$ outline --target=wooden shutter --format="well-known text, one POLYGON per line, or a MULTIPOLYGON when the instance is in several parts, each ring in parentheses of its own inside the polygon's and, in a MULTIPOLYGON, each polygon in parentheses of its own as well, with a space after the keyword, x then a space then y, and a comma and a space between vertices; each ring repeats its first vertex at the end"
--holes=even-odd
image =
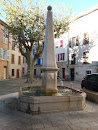
POLYGON ((59 60, 59 53, 58 55, 58 62, 59 60))
POLYGON ((60 40, 60 47, 63 47, 63 40, 60 40))
POLYGON ((14 63, 14 54, 12 54, 12 63, 14 63))
POLYGON ((18 64, 21 64, 21 57, 19 55, 18 60, 18 64))

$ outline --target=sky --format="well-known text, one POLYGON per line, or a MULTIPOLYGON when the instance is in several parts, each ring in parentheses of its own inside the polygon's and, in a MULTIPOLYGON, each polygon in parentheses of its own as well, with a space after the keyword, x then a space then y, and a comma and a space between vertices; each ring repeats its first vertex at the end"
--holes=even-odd
POLYGON ((51 5, 51 1, 54 3, 57 2, 55 3, 60 4, 65 3, 68 8, 71 4, 72 10, 72 14, 75 15, 76 15, 83 12, 83 11, 87 11, 86 10, 93 7, 94 6, 98 5, 98 0, 50 0, 46 0, 47 2, 47 4, 48 2, 50 6, 51 5))
MULTIPOLYGON (((72 9, 72 16, 78 15, 78 14, 83 12, 90 8, 94 7, 94 6, 98 5, 98 0, 46 0, 47 4, 52 6, 53 9, 53 7, 55 4, 55 3, 59 5, 62 5, 63 3, 66 4, 66 5, 68 9, 71 4, 72 9)), ((5 20, 1 17, 0 18, 1 20, 5 20)), ((23 0, 24 4, 26 0, 23 0)), ((37 0, 40 1, 42 0, 37 0)))

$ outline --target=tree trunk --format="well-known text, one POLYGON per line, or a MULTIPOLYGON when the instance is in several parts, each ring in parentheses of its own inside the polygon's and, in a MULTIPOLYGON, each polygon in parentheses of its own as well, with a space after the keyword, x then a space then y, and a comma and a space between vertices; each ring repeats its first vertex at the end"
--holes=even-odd
POLYGON ((32 83, 34 82, 34 62, 32 60, 32 51, 30 52, 29 50, 29 53, 27 61, 28 66, 27 77, 27 82, 32 83))
POLYGON ((30 66, 29 57, 27 60, 28 67, 27 70, 27 82, 30 82, 30 66))

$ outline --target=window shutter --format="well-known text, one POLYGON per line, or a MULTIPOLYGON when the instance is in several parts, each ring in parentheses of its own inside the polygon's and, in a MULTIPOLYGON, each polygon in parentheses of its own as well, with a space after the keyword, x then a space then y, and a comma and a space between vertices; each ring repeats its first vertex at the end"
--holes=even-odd
POLYGON ((18 64, 21 64, 21 57, 19 55, 18 60, 18 64))
POLYGON ((0 60, 4 59, 3 58, 3 50, 4 49, 0 48, 0 60))
POLYGON ((7 50, 7 61, 9 61, 9 50, 7 50))
POLYGON ((63 60, 65 60, 65 53, 63 53, 63 60))
POLYGON ((59 53, 58 55, 58 62, 59 60, 59 53))
POLYGON ((63 40, 60 40, 60 47, 63 47, 63 40))
POLYGON ((12 63, 14 63, 14 54, 12 54, 12 63))

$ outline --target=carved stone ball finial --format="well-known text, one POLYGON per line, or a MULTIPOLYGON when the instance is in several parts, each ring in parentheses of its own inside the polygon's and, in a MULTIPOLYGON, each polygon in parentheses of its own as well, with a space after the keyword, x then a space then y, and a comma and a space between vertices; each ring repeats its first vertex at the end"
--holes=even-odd
POLYGON ((48 11, 51 11, 52 9, 51 5, 50 7, 49 5, 47 8, 48 11))

